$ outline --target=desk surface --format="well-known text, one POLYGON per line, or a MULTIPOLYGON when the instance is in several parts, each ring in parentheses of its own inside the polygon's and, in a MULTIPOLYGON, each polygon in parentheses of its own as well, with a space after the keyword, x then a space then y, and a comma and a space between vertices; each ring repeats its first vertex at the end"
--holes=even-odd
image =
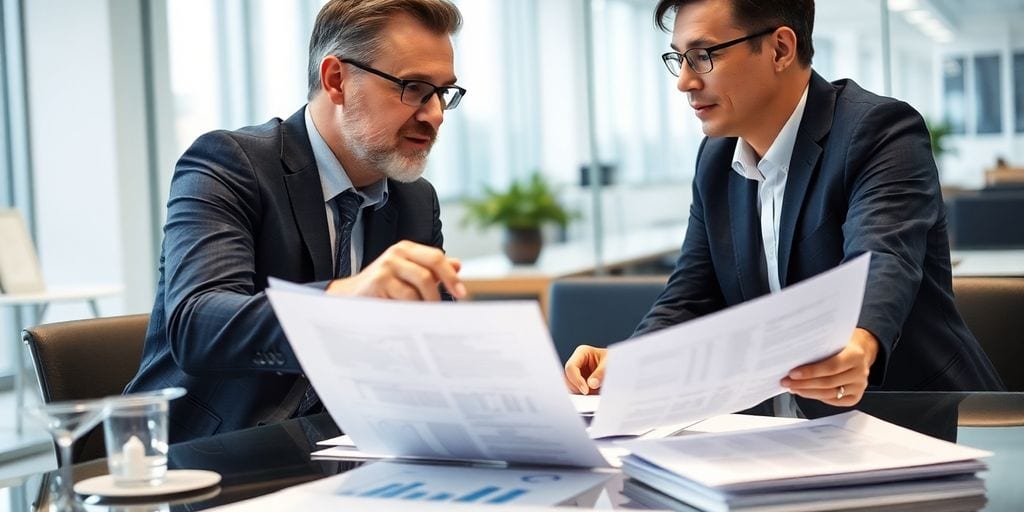
POLYGON ((92 286, 49 288, 39 292, 10 294, 0 293, 0 305, 24 305, 39 304, 55 302, 88 300, 117 295, 123 291, 123 287, 119 285, 98 285, 92 286))
MULTIPOLYGON (((553 278, 590 273, 596 268, 597 264, 591 239, 577 242, 545 245, 536 264, 516 266, 511 264, 505 256, 500 254, 464 260, 459 275, 465 280, 510 279, 536 277, 553 278)), ((685 233, 685 225, 672 225, 663 227, 645 229, 624 235, 607 236, 604 241, 603 265, 607 267, 620 267, 651 260, 675 253, 680 249, 685 233)))
POLYGON ((953 250, 951 254, 951 259, 954 264, 952 270, 953 276, 1008 277, 1024 277, 1024 250, 953 250))
MULTIPOLYGON (((988 505, 985 510, 1020 510, 1024 504, 1024 486, 1020 485, 1020 468, 1024 463, 1024 393, 868 393, 858 408, 876 416, 910 428, 995 452, 995 456, 988 460, 990 470, 981 475, 986 481, 988 505), (972 427, 967 425, 1003 425, 990 427, 972 427)), ((316 441, 339 435, 339 430, 327 415, 322 414, 269 426, 229 433, 171 446, 169 456, 171 468, 192 468, 215 470, 223 475, 221 490, 215 497, 205 496, 187 508, 205 508, 235 502, 352 469, 360 463, 311 461, 309 457, 316 441)), ((10 503, 0 503, 0 510, 30 510, 51 473, 44 473, 0 483, 0 492, 5 487, 12 498, 10 503)), ((607 495, 617 508, 637 508, 621 492, 623 480, 620 475, 606 483, 607 495)), ((76 465, 76 480, 107 473, 105 460, 76 465)), ((102 506, 89 510, 105 510, 102 506)))

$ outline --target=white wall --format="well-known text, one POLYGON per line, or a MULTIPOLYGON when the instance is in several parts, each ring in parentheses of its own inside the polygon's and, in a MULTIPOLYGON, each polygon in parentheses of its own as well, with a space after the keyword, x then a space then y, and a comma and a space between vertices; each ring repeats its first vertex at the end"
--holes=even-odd
MULTIPOLYGON (((123 297, 101 300, 101 314, 108 315, 148 310, 152 305, 154 259, 150 253, 144 125, 141 120, 141 49, 130 36, 133 29, 139 34, 138 19, 123 10, 138 5, 133 2, 117 2, 117 10, 106 0, 35 0, 25 3, 26 42, 31 128, 31 151, 34 173, 34 196, 37 224, 37 245, 45 279, 50 286, 65 286, 121 283, 127 290, 123 297)), ((69 304, 52 307, 46 322, 89 315, 84 304, 69 304)))

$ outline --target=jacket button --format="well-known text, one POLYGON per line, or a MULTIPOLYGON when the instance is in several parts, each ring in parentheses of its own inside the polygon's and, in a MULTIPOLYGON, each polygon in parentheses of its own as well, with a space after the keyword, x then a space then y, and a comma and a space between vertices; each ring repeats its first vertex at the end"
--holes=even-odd
POLYGON ((266 360, 263 353, 258 351, 253 359, 253 362, 257 365, 261 366, 266 364, 266 360))

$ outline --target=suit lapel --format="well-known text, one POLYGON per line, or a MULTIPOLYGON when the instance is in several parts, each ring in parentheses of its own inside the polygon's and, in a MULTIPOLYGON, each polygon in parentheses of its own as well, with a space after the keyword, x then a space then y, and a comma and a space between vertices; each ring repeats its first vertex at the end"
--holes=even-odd
POLYGON ((312 259, 315 281, 330 280, 333 276, 333 263, 322 188, 318 170, 305 127, 304 109, 301 109, 282 124, 282 138, 281 159, 289 173, 284 176, 285 184, 294 216, 303 240, 312 259))
POLYGON ((764 253, 762 249, 760 227, 757 211, 757 182, 741 176, 729 168, 729 211, 734 249, 733 253, 742 295, 747 300, 769 293, 766 275, 762 270, 764 266, 764 253))
POLYGON ((781 215, 779 233, 779 273, 780 283, 784 288, 788 282, 788 270, 797 223, 805 202, 808 190, 822 153, 821 140, 830 130, 832 124, 836 95, 830 83, 819 76, 816 72, 812 72, 803 118, 801 122, 790 163, 781 215))
POLYGON ((393 182, 389 184, 390 198, 378 211, 371 208, 364 210, 364 237, 362 267, 365 268, 389 247, 397 241, 397 222, 398 212, 395 206, 397 198, 393 195, 397 192, 393 182))

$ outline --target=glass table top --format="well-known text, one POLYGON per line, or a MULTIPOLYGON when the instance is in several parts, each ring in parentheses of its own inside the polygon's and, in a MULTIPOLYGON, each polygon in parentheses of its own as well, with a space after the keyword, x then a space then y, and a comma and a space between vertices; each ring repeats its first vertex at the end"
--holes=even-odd
MULTIPOLYGON (((328 415, 321 414, 276 424, 223 434, 170 446, 169 468, 213 470, 224 476, 218 488, 191 495, 179 495, 158 503, 135 501, 133 505, 151 504, 141 510, 200 510, 239 501, 350 470, 362 464, 357 462, 313 461, 309 456, 318 441, 338 436, 341 432, 328 415)), ((983 510, 1024 510, 1024 490, 1019 468, 1024 466, 1024 393, 941 393, 869 392, 857 407, 864 412, 917 431, 995 453, 987 462, 990 469, 980 475, 986 481, 987 501, 983 510)), ((0 483, 0 496, 8 495, 7 503, 0 501, 0 511, 45 509, 43 492, 54 472, 25 476, 0 483)), ((619 508, 642 508, 622 493, 624 478, 618 474, 606 482, 603 493, 586 493, 602 496, 601 502, 619 508)), ((74 466, 75 481, 108 473, 105 460, 95 460, 74 466)), ((124 510, 125 502, 104 503, 92 497, 89 510, 124 510)), ((582 507, 594 504, 583 499, 582 507)))

